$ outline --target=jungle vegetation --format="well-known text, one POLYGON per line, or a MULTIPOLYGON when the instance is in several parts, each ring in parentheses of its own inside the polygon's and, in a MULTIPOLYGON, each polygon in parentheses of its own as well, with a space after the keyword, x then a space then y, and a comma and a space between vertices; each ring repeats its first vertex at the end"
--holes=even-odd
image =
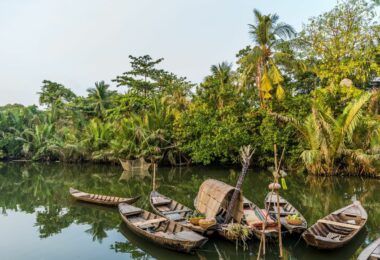
POLYGON ((223 61, 210 67, 210 72, 200 84, 195 84, 182 77, 160 67, 163 58, 155 59, 148 55, 140 56, 130 56, 131 69, 109 80, 118 86, 118 91, 112 90, 106 81, 99 81, 87 90, 87 96, 78 96, 68 87, 54 81, 44 80, 39 93, 39 106, 7 105, 0 107, 0 158, 4 160, 24 159, 37 161, 92 162, 117 162, 118 158, 159 157, 161 164, 179 165, 184 163, 207 164, 219 163, 226 164, 238 163, 240 146, 251 144, 255 150, 255 166, 265 166, 273 163, 273 143, 286 148, 286 167, 304 169, 311 174, 324 175, 347 174, 374 175, 379 166, 375 163, 380 156, 380 139, 379 94, 372 80, 380 75, 380 28, 374 6, 377 2, 361 0, 345 0, 339 2, 332 10, 310 19, 300 32, 296 32, 292 26, 281 21, 277 14, 263 14, 255 8, 247 32, 252 37, 252 44, 241 49, 236 55, 235 64, 223 61))

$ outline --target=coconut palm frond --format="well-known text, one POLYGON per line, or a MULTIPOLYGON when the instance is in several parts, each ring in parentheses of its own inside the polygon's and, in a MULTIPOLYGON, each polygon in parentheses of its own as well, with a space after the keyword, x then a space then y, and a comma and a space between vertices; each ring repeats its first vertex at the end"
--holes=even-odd
POLYGON ((364 171, 368 173, 374 173, 375 170, 372 164, 372 162, 380 157, 380 155, 370 155, 364 152, 363 150, 359 149, 354 150, 350 149, 346 149, 345 148, 344 153, 357 163, 358 167, 359 165, 360 170, 364 171))
POLYGON ((291 25, 284 23, 277 23, 273 30, 273 33, 277 36, 282 39, 289 39, 295 36, 296 35, 296 31, 295 30, 291 25))
POLYGON ((363 94, 358 98, 347 105, 340 116, 335 118, 331 110, 326 104, 320 103, 314 103, 310 115, 300 121, 293 118, 271 113, 275 117, 281 121, 291 123, 300 133, 305 143, 305 150, 302 152, 301 157, 309 173, 316 174, 335 174, 339 173, 360 174, 374 174, 374 162, 380 158, 380 122, 375 119, 363 120, 363 111, 374 92, 368 92, 363 94))
MULTIPOLYGON (((365 92, 359 97, 359 99, 355 101, 350 103, 344 110, 341 116, 339 116, 338 121, 340 126, 342 126, 338 130, 338 134, 340 137, 340 139, 345 138, 349 139, 348 140, 348 141, 352 141, 352 136, 354 131, 358 125, 362 117, 362 108, 367 104, 371 97, 371 93, 365 92)), ((341 142, 344 140, 338 140, 341 142)))
POLYGON ((287 116, 273 112, 270 112, 270 115, 274 117, 278 120, 282 122, 289 123, 293 125, 306 139, 307 136, 307 130, 303 123, 295 118, 291 116, 287 116))

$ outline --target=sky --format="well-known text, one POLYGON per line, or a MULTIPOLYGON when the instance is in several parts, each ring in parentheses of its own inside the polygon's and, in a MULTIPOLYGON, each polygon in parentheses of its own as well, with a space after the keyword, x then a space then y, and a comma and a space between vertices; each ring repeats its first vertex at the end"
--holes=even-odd
POLYGON ((27 105, 38 104, 38 93, 44 80, 56 81, 70 88, 78 95, 85 95, 87 88, 93 87, 96 81, 104 80, 116 89, 111 80, 129 69, 129 55, 138 56, 148 54, 155 58, 165 58, 160 67, 198 83, 209 73, 210 66, 224 61, 235 62, 235 53, 252 42, 248 34, 248 24, 254 23, 252 10, 256 8, 263 13, 278 13, 281 21, 291 24, 298 32, 309 18, 330 10, 336 4, 336 0, 187 0, 26 0, 0 0, 0 105, 17 103, 27 105))

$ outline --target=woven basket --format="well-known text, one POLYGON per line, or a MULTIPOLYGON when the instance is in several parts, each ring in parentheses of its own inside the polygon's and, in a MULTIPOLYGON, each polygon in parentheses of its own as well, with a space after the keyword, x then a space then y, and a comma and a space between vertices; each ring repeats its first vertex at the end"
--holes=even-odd
POLYGON ((304 222, 300 219, 286 219, 287 223, 291 225, 300 225, 304 222))
POLYGON ((189 218, 191 219, 189 220, 191 224, 198 226, 199 225, 199 221, 205 218, 203 217, 191 217, 193 218, 189 218))
POLYGON ((214 219, 203 219, 199 220, 199 226, 204 229, 206 229, 216 224, 216 220, 214 219))

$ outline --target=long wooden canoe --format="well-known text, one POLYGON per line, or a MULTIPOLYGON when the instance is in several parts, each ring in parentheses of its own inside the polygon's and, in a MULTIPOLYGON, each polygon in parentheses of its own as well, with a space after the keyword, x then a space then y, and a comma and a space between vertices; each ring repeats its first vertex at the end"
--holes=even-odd
POLYGON ((380 259, 380 238, 379 238, 373 242, 368 246, 364 249, 358 257, 357 260, 371 260, 380 259))
POLYGON ((150 195, 150 204, 153 211, 155 213, 170 220, 176 221, 179 224, 189 228, 194 231, 203 235, 210 235, 214 233, 216 229, 217 225, 213 225, 206 229, 204 229, 199 226, 194 225, 189 222, 188 218, 193 215, 193 210, 176 201, 161 194, 156 191, 152 191, 150 195))
POLYGON ((354 203, 338 210, 317 221, 317 222, 305 231, 302 235, 307 244, 320 249, 333 249, 341 247, 347 243, 363 228, 366 223, 368 216, 365 210, 359 201, 355 201, 354 203))
POLYGON ((118 207, 122 219, 130 230, 137 235, 146 239, 163 247, 173 250, 186 253, 191 253, 205 244, 208 239, 200 235, 188 228, 176 222, 141 209, 122 202, 118 207))
MULTIPOLYGON (((279 195, 280 217, 280 222, 283 227, 290 233, 302 233, 307 227, 307 221, 299 211, 291 204, 287 200, 280 196, 279 195), (297 215, 301 218, 302 222, 300 225, 292 225, 288 223, 286 219, 290 215, 297 215)), ((264 201, 265 207, 268 211, 271 217, 276 221, 278 216, 277 201, 277 197, 275 192, 269 192, 266 197, 264 201)))
POLYGON ((131 198, 126 198, 111 196, 102 195, 94 194, 83 192, 73 188, 70 188, 70 194, 76 199, 82 201, 99 204, 103 205, 116 206, 120 203, 125 203, 132 204, 137 201, 140 197, 140 196, 135 197, 131 198))

